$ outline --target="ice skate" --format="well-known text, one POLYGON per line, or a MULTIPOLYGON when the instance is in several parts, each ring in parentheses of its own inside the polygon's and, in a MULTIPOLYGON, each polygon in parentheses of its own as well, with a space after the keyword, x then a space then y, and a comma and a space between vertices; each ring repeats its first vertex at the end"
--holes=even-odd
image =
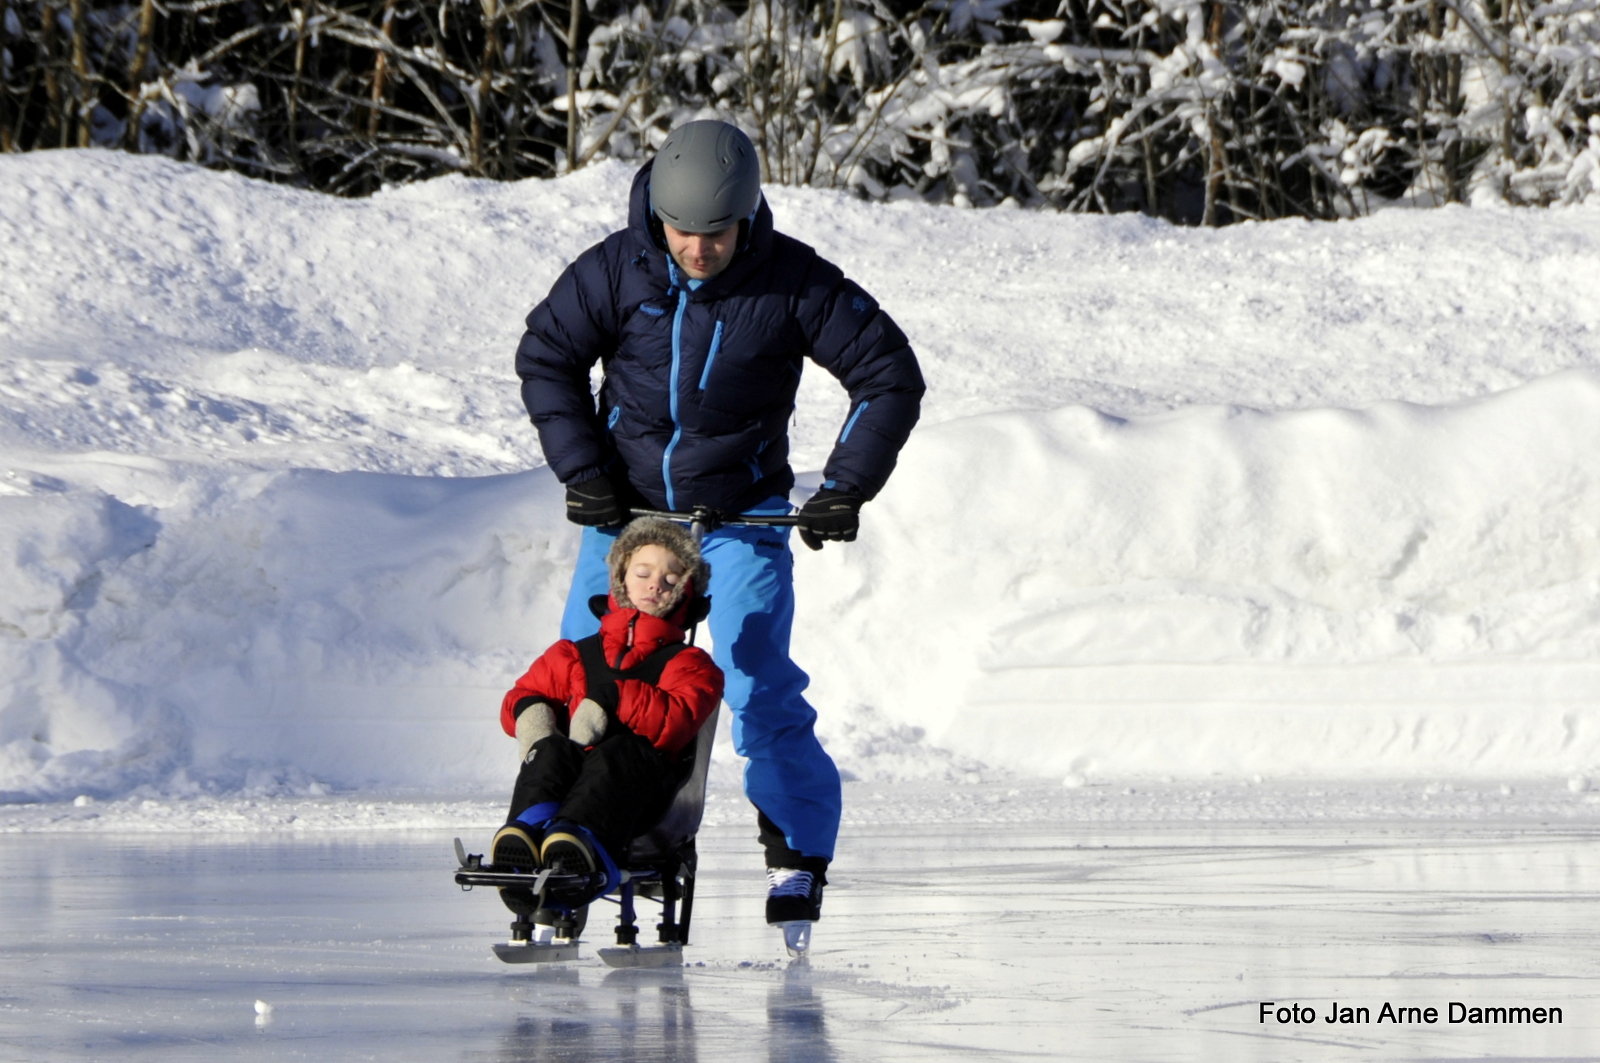
POLYGON ((779 927, 784 935, 785 945, 791 956, 799 957, 808 953, 813 925, 820 918, 823 884, 821 877, 809 871, 789 868, 767 868, 768 892, 766 906, 767 924, 779 927))

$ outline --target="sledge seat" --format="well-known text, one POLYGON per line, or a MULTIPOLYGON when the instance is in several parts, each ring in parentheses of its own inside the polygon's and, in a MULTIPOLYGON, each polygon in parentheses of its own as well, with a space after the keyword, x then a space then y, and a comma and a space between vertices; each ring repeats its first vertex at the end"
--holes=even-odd
POLYGON ((626 866, 650 865, 692 846, 703 816, 712 750, 720 707, 711 714, 694 739, 692 761, 667 811, 656 824, 631 842, 626 857, 626 866))
POLYGON ((692 760, 665 815, 650 829, 632 840, 625 858, 617 863, 625 878, 614 894, 599 899, 614 900, 620 908, 616 934, 617 947, 600 950, 602 960, 613 966, 653 966, 680 961, 682 947, 688 943, 694 896, 697 865, 695 840, 702 819, 719 709, 713 711, 694 740, 692 760), (640 947, 634 902, 638 896, 660 903, 663 917, 657 925, 659 945, 640 947))

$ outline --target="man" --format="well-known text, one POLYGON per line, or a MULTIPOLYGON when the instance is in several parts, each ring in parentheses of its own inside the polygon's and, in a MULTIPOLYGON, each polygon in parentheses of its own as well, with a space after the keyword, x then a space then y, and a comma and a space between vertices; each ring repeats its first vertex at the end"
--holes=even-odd
MULTIPOLYGON (((868 294, 804 244, 777 233, 760 189, 759 166, 749 138, 725 122, 696 121, 676 129, 634 179, 628 227, 581 254, 529 316, 516 361, 524 401, 553 472, 567 488, 568 518, 586 527, 560 634, 575 641, 597 629, 586 602, 609 588, 605 556, 630 508, 682 511, 705 505, 724 515, 789 512, 788 426, 805 356, 837 376, 851 397, 851 410, 825 468, 825 483, 797 514, 799 536, 809 547, 856 538, 859 508, 882 488, 916 419, 925 385, 906 337, 868 294), (591 393, 590 372, 597 359, 605 374, 597 396, 591 393)), ((808 929, 817 918, 839 824, 841 797, 839 772, 814 735, 815 712, 802 696, 809 679, 788 657, 794 603, 787 529, 725 528, 707 534, 702 551, 715 576, 709 625, 715 662, 724 670, 735 748, 748 759, 744 790, 756 808, 768 869, 767 922, 808 929)))

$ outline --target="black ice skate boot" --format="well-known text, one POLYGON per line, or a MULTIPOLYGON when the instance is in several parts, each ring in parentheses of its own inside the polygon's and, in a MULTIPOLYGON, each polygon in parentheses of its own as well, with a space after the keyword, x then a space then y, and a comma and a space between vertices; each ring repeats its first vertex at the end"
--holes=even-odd
POLYGON ((792 955, 801 956, 808 950, 812 926, 820 919, 823 886, 827 883, 821 867, 808 869, 790 868, 767 868, 768 888, 766 904, 766 922, 782 929, 786 946, 792 955))

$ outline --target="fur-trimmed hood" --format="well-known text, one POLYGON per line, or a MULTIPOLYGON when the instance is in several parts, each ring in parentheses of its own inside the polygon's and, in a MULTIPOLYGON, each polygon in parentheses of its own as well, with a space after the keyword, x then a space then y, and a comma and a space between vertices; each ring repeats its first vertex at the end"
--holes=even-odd
POLYGON ((693 597, 706 597, 708 590, 711 570, 689 530, 668 520, 652 517, 641 517, 628 524, 614 542, 607 556, 611 597, 617 606, 624 609, 636 608, 628 597, 624 580, 626 565, 635 552, 646 545, 657 545, 676 555, 686 568, 685 578, 675 587, 664 614, 667 619, 675 616, 683 605, 693 597))

